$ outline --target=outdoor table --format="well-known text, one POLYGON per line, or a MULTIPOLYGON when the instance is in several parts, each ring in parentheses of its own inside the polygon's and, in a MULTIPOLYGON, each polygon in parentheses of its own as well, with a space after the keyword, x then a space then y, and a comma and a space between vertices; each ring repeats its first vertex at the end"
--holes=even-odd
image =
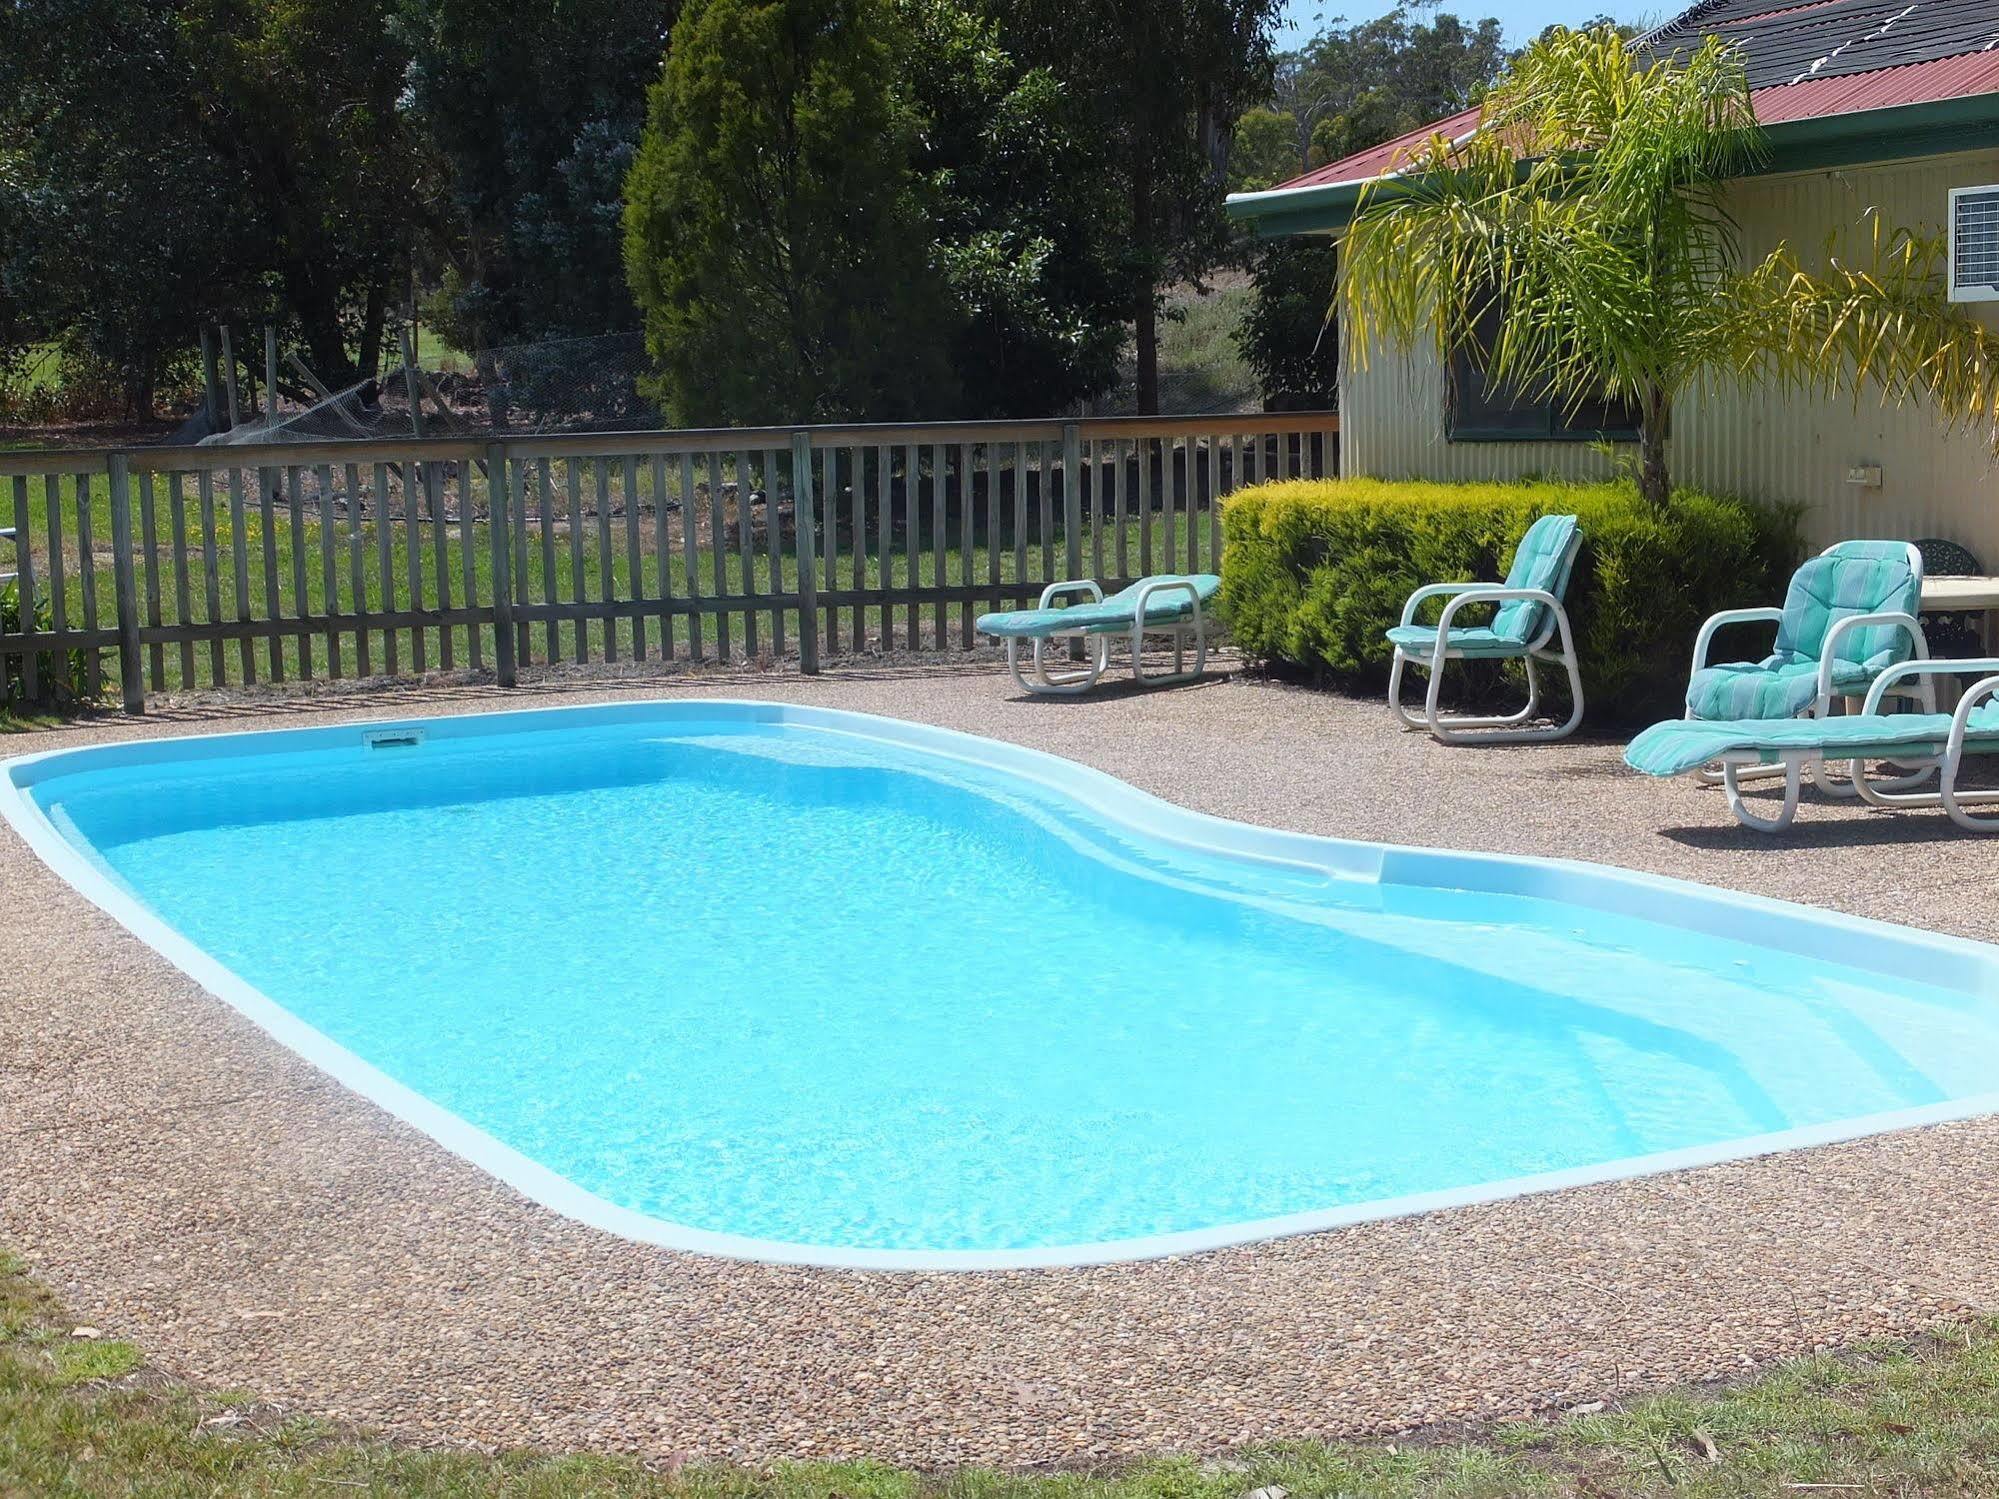
POLYGON ((1999 576, 1942 575, 1924 578, 1921 592, 1921 610, 1928 612, 1972 613, 1978 617, 1978 629, 1982 649, 1990 656, 1993 648, 1995 611, 1999 611, 1999 576))

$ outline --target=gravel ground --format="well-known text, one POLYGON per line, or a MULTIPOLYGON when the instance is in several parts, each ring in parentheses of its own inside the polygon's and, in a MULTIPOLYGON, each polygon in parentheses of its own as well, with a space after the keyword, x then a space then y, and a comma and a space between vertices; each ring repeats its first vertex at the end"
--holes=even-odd
MULTIPOLYGON (((1249 1440, 1379 1433, 1617 1397, 1643 1387, 1735 1375, 1758 1361, 1924 1326, 1994 1302, 1999 1269, 1999 1119, 1981 1120, 1149 1264, 964 1276, 802 1270, 708 1260, 624 1242, 538 1208, 313 1071, 91 908, 0 829, 0 884, 13 917, 0 931, 0 1233, 84 1321, 137 1341, 169 1371, 422 1441, 616 1448, 732 1459, 865 1455, 925 1466, 1087 1464, 1173 1449, 1212 1453, 1249 1440)), ((1940 814, 1866 815, 1815 800, 1783 840, 1735 831, 1717 792, 1630 776, 1611 743, 1455 751, 1394 730, 1382 705, 1241 680, 1077 700, 1023 700, 990 664, 845 666, 813 681, 782 673, 553 682, 511 694, 461 685, 165 707, 141 722, 101 721, 6 740, 8 753, 146 735, 653 694, 754 696, 887 713, 1054 749, 1189 805, 1254 821, 1367 838, 1594 858, 1990 939, 1999 934, 1999 843, 1952 832, 1940 814)))

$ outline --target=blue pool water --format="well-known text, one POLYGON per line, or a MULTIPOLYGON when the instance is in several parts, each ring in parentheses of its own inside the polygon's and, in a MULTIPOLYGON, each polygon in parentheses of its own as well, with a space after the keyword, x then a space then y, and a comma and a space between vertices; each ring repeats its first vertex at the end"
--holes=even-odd
POLYGON ((646 715, 536 714, 531 731, 444 730, 415 748, 364 748, 357 729, 237 738, 200 758, 81 759, 32 783, 33 805, 117 887, 260 994, 371 1067, 595 1199, 662 1225, 822 1250, 1016 1252, 1194 1235, 1979 1098, 1999 1079, 1999 1008, 1990 989, 1882 973, 1562 900, 1380 878, 1348 856, 1313 865, 1199 848, 1096 810, 1070 786, 944 750, 866 731, 869 721, 759 722, 686 707, 646 715))

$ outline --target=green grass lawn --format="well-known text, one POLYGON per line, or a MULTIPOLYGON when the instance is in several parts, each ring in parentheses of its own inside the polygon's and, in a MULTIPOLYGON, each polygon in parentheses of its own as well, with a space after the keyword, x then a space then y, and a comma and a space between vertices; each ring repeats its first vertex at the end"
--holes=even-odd
POLYGON ((1251 287, 1239 277, 1223 277, 1206 295, 1195 295, 1186 287, 1169 292, 1160 326, 1161 409, 1168 412, 1249 411, 1261 409, 1259 386, 1237 343, 1237 334, 1254 296, 1251 287))
POLYGON ((1999 1327, 1956 1330, 1916 1342, 1787 1363, 1738 1388, 1652 1397, 1600 1413, 1504 1424, 1470 1440, 1296 1445, 1248 1451, 1224 1462, 1164 1458, 1100 1474, 1009 1474, 976 1469, 934 1476, 877 1464, 798 1464, 759 1468, 691 1466, 668 1472, 625 1457, 419 1450, 272 1410, 243 1396, 190 1390, 155 1372, 130 1343, 74 1336, 75 1322, 7 1256, 0 1253, 0 1494, 11 1496, 321 1496, 351 1491, 384 1498, 468 1499, 472 1496, 657 1496, 661 1499, 1237 1499, 1276 1488, 1292 1499, 1388 1499, 1424 1495, 1487 1499, 1518 1495, 1646 1496, 1989 1495, 1999 1491, 1999 1327))

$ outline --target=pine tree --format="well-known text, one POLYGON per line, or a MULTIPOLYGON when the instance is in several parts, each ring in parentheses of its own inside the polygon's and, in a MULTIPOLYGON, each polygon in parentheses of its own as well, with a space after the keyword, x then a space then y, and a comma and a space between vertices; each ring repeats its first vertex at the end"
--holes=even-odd
POLYGON ((945 343, 955 319, 946 280, 933 255, 920 182, 911 165, 916 117, 897 89, 897 20, 883 0, 698 0, 674 26, 666 69, 649 94, 647 123, 626 192, 626 269, 657 373, 654 392, 677 424, 907 420, 956 399, 945 343))

